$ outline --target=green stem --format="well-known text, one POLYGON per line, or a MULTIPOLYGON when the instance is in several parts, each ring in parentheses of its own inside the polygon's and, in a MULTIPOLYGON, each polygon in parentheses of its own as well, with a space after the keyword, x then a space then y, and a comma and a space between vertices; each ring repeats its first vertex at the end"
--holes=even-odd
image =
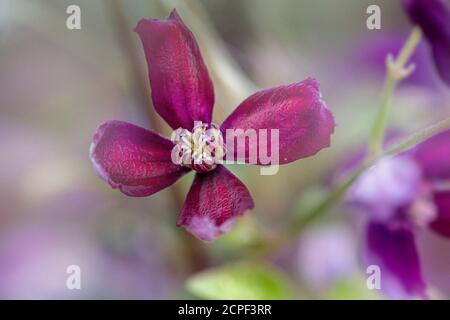
POLYGON ((382 146, 389 116, 391 101, 397 83, 411 72, 413 68, 404 69, 421 38, 421 31, 418 27, 414 28, 394 62, 388 55, 387 64, 387 72, 383 94, 377 118, 374 123, 369 143, 369 152, 365 163, 355 170, 349 178, 332 190, 328 197, 317 206, 305 214, 302 219, 291 225, 290 229, 292 233, 296 233, 305 225, 321 216, 325 213, 344 196, 346 192, 357 178, 368 168, 383 156, 396 154, 414 145, 442 129, 450 126, 450 120, 445 121, 422 131, 398 145, 390 149, 389 153, 383 154, 382 146))
POLYGON ((298 232, 311 222, 315 221, 327 213, 334 204, 338 203, 357 178, 375 163, 384 157, 393 156, 397 155, 414 147, 437 134, 450 129, 450 117, 446 119, 427 127, 412 135, 385 151, 376 158, 369 159, 354 171, 350 177, 335 187, 321 203, 308 212, 304 214, 302 219, 293 223, 289 229, 288 236, 292 237, 298 234, 298 232))
POLYGON ((390 148, 383 153, 384 156, 393 156, 412 148, 428 139, 433 136, 446 130, 450 129, 450 117, 445 119, 423 129, 413 134, 405 139, 399 143, 390 148))
POLYGON ((418 44, 421 38, 421 31, 418 27, 414 28, 405 44, 398 55, 395 61, 391 60, 389 56, 386 62, 387 66, 387 71, 383 93, 381 103, 378 110, 378 114, 373 126, 369 142, 369 158, 375 158, 381 154, 382 150, 382 146, 385 134, 390 111, 392 97, 396 86, 399 81, 408 75, 412 70, 411 66, 407 70, 407 64, 410 58, 418 44))
POLYGON ((394 90, 396 86, 397 81, 392 77, 388 76, 385 82, 383 93, 383 97, 379 108, 378 115, 375 121, 373 126, 372 131, 369 142, 369 153, 370 157, 375 157, 381 153, 383 140, 385 134, 386 124, 389 117, 391 101, 394 90))
POLYGON ((302 215, 302 218, 294 222, 289 226, 288 230, 288 234, 294 236, 307 225, 311 222, 316 220, 331 209, 331 207, 341 199, 345 194, 350 187, 356 180, 365 170, 369 165, 364 164, 356 170, 345 180, 333 189, 323 201, 309 211, 302 215))
POLYGON ((422 36, 422 32, 420 28, 418 27, 414 27, 407 41, 397 57, 397 64, 401 67, 405 67, 415 50, 420 41, 422 36))

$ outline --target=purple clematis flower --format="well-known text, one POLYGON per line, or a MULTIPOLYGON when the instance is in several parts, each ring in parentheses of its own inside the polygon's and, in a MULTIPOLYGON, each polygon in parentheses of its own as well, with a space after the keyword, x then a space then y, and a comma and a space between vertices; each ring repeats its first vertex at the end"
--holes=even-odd
POLYGON ((450 237, 450 152, 448 147, 450 140, 450 130, 433 137, 419 145, 414 149, 397 156, 381 160, 372 168, 360 177, 350 189, 347 200, 366 213, 367 222, 366 237, 366 243, 363 260, 366 265, 378 265, 381 269, 381 289, 388 295, 395 298, 416 297, 426 297, 426 283, 422 271, 419 253, 416 247, 415 236, 422 228, 428 228, 445 237, 450 237))
POLYGON ((450 86, 450 5, 443 0, 403 0, 403 5, 407 14, 412 22, 420 27, 424 33, 431 47, 432 52, 437 69, 441 77, 446 84, 450 86))
MULTIPOLYGON (((190 170, 196 171, 196 176, 188 193, 177 224, 184 227, 201 240, 211 241, 231 228, 235 219, 254 206, 254 202, 246 186, 219 162, 225 153, 226 131, 240 129, 244 132, 248 129, 279 130, 279 165, 315 154, 323 148, 328 147, 335 125, 332 114, 321 99, 318 82, 312 78, 302 82, 261 91, 254 94, 241 103, 233 113, 219 126, 211 122, 214 99, 213 85, 194 37, 174 9, 166 20, 141 20, 135 29, 142 41, 147 61, 153 103, 157 112, 176 132, 175 139, 169 140, 153 132, 122 121, 109 121, 99 126, 94 136, 90 151, 90 158, 99 176, 115 188, 130 196, 149 196, 171 185, 190 170), (214 158, 209 157, 202 152, 214 144, 214 158), (173 151, 184 161, 180 163, 173 161, 173 151), (192 145, 200 143, 201 153, 192 149, 192 145)), ((252 149, 259 148, 270 143, 260 138, 255 146, 245 142, 245 155, 238 159, 249 164, 247 157, 252 149)), ((267 164, 257 157, 255 164, 267 164)))

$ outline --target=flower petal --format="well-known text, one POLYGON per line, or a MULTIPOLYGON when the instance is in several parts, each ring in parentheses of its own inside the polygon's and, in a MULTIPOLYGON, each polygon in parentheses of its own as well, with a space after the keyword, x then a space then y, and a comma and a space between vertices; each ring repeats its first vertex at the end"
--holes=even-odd
POLYGON ((351 187, 347 195, 346 200, 350 203, 355 205, 369 214, 372 220, 382 221, 386 221, 395 217, 399 208, 406 206, 414 200, 420 192, 423 181, 421 171, 419 166, 407 156, 401 156, 383 158, 377 162, 357 179, 351 187))
POLYGON ((174 130, 180 127, 191 130, 195 121, 211 122, 212 110, 214 102, 214 92, 212 83, 193 34, 185 25, 174 9, 166 20, 149 19, 142 19, 135 28, 143 44, 147 62, 152 94, 153 103, 157 111, 174 130))
POLYGON ((403 0, 404 7, 412 22, 420 26, 431 46, 432 51, 436 66, 441 77, 447 85, 450 85, 450 6, 441 0, 403 0))
POLYGON ((434 202, 437 209, 437 217, 432 223, 431 221, 430 227, 435 231, 443 236, 450 237, 450 191, 441 191, 434 194, 434 202))
POLYGON ((90 158, 97 174, 114 188, 118 188, 124 193, 131 196, 147 196, 157 192, 169 186, 188 171, 186 168, 173 164, 171 160, 171 150, 173 146, 172 142, 150 131, 126 122, 118 121, 109 121, 99 126, 96 131, 90 149, 90 158))
POLYGON ((416 147, 413 152, 415 158, 420 165, 424 174, 427 179, 440 180, 450 179, 450 130, 448 130, 430 138, 416 147))
POLYGON ((372 222, 368 224, 367 233, 367 246, 364 258, 364 262, 366 266, 375 265, 380 268, 381 288, 385 294, 394 298, 425 297, 425 292, 426 286, 423 278, 417 250, 413 233, 407 226, 394 225, 372 222))
MULTIPOLYGON (((237 108, 224 122, 221 127, 226 140, 228 129, 242 129, 244 132, 249 129, 255 129, 258 135, 260 129, 267 129, 269 138, 272 129, 279 129, 279 164, 283 164, 316 154, 320 150, 330 145, 330 137, 334 130, 335 124, 332 114, 321 99, 318 82, 310 78, 302 82, 261 91, 251 96, 241 103, 237 108)), ((226 151, 229 152, 227 159, 242 161, 249 163, 249 143, 245 144, 246 152, 243 160, 236 148, 226 151), (234 159, 230 159, 230 153, 234 154, 234 159)), ((258 139, 258 149, 257 164, 268 164, 263 162, 259 153, 262 141, 258 139)), ((272 151, 271 141, 267 141, 267 150, 272 151)))
POLYGON ((206 241, 211 241, 222 234, 229 231, 233 226, 235 219, 243 214, 245 211, 254 207, 254 203, 249 191, 243 183, 222 165, 219 165, 216 169, 210 172, 201 174, 197 173, 187 196, 180 216, 176 225, 184 227, 195 236, 200 239, 206 241))

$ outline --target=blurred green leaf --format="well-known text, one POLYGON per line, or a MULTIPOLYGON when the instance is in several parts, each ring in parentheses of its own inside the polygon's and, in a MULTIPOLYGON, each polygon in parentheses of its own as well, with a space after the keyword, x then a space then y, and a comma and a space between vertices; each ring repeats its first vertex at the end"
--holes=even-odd
POLYGON ((376 290, 371 290, 367 288, 365 279, 360 277, 356 278, 350 279, 338 282, 328 293, 325 297, 325 299, 336 300, 377 300, 381 299, 380 293, 376 290))
POLYGON ((264 232, 256 222, 247 215, 237 220, 232 230, 221 237, 210 246, 210 252, 214 255, 221 259, 234 257, 235 258, 249 253, 259 249, 264 245, 264 232))
POLYGON ((241 262, 239 263, 231 264, 208 270, 195 275, 188 279, 186 283, 187 290, 195 296, 202 299, 255 299, 259 300, 266 299, 287 299, 292 298, 292 291, 287 280, 280 270, 262 264, 262 262, 241 262))
POLYGON ((319 185, 313 185, 303 189, 297 200, 295 204, 295 214, 301 219, 302 214, 306 212, 310 211, 325 199, 328 193, 327 188, 319 185))

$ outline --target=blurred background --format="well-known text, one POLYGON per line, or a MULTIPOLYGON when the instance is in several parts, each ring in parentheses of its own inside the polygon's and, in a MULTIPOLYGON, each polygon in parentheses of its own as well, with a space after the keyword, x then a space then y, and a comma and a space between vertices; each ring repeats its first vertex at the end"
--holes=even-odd
MULTIPOLYGON (((127 1, 87 0, 0 0, 0 290, 0 299, 137 298, 141 299, 212 298, 303 298, 346 299, 383 298, 366 288, 365 271, 359 266, 360 230, 357 220, 342 207, 335 207, 326 217, 304 228, 298 238, 268 255, 260 253, 264 240, 282 232, 292 217, 298 217, 326 193, 327 179, 343 160, 364 145, 380 99, 386 54, 398 52, 411 28, 398 1, 354 0, 131 0, 127 1), (186 175, 173 187, 147 198, 130 198, 112 189, 95 175, 87 151, 96 127, 105 120, 120 119, 151 128, 146 66, 138 36, 131 31, 141 18, 165 18, 174 7, 197 38, 215 86, 216 99, 214 118, 218 124, 246 97, 258 89, 296 82, 311 76, 319 80, 324 99, 336 117, 337 127, 330 147, 314 157, 283 166, 276 176, 260 176, 258 167, 233 165, 230 169, 249 187, 257 206, 241 220, 233 231, 211 244, 201 243, 175 225, 181 202, 194 176, 186 175), (371 4, 380 5, 382 12, 382 30, 368 30, 366 9, 371 4), (68 30, 66 9, 71 3, 81 7, 81 30, 68 30), (81 290, 68 290, 66 267, 77 264, 81 269, 81 290)), ((434 122, 450 111, 449 94, 436 75, 424 43, 413 56, 417 71, 401 85, 396 93, 392 116, 393 129, 407 133, 434 122)), ((428 247, 425 268, 437 297, 446 297, 450 286, 449 261, 450 244, 431 235, 423 236, 421 247, 428 247)), ((162 131, 169 133, 169 127, 161 122, 162 131)))

